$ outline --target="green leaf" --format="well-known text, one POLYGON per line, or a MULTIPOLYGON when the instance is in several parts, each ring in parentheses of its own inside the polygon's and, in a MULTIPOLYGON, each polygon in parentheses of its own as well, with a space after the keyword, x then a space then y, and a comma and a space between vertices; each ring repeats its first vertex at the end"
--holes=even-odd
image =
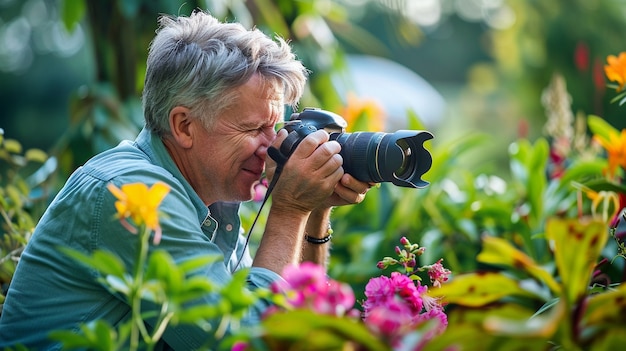
POLYGON ((564 303, 560 302, 546 314, 525 319, 512 319, 495 316, 487 317, 484 324, 486 330, 492 334, 514 336, 521 338, 537 337, 548 338, 552 337, 559 327, 563 322, 566 307, 564 303))
POLYGON ((610 140, 609 136, 612 134, 619 133, 618 130, 601 117, 594 115, 590 115, 587 117, 587 121, 590 131, 594 134, 600 136, 606 140, 610 140))
POLYGON ((183 272, 187 274, 197 269, 202 268, 210 264, 217 262, 222 257, 219 255, 204 255, 202 256, 198 256, 184 261, 178 264, 178 266, 181 270, 183 272))
POLYGON ((597 192, 604 191, 609 191, 614 192, 620 194, 626 194, 626 187, 620 183, 613 182, 605 178, 601 179, 596 179, 581 183, 590 189, 597 192))
POLYGON ((70 32, 72 32, 77 24, 83 17, 86 11, 86 5, 85 0, 62 0, 60 7, 61 9, 61 18, 64 24, 66 29, 70 32))
POLYGON ((264 339, 271 345, 286 345, 283 343, 289 343, 293 350, 338 350, 343 349, 351 342, 357 343, 359 350, 388 350, 388 347, 359 321, 347 318, 342 318, 334 316, 317 314, 309 310, 293 310, 291 311, 272 314, 262 322, 264 333, 264 339))
POLYGON ((603 172, 607 166, 607 159, 596 159, 591 160, 584 160, 576 162, 567 168, 559 180, 560 183, 560 187, 570 186, 572 181, 580 182, 592 178, 603 177, 603 172))
POLYGON ((539 138, 531 149, 530 157, 527 161, 525 165, 527 169, 528 178, 527 181, 527 189, 529 201, 531 205, 531 215, 535 225, 540 222, 544 212, 544 195, 547 182, 545 174, 546 174, 546 167, 549 154, 549 144, 544 138, 539 138))
POLYGON ((548 286, 555 294, 560 294, 561 288, 554 279, 551 274, 536 263, 533 259, 514 247, 513 245, 504 239, 490 236, 483 237, 483 248, 481 252, 477 257, 478 261, 489 264, 500 265, 516 269, 521 269, 548 286))
POLYGON ((537 297, 536 295, 522 288, 519 281, 500 273, 490 272, 472 273, 457 275, 448 282, 438 288, 429 290, 429 295, 433 297, 441 297, 446 303, 450 303, 472 307, 479 307, 499 300, 512 295, 537 297))
POLYGON ((178 303, 183 304, 188 301, 191 301, 198 298, 217 291, 217 286, 209 279, 205 276, 194 276, 185 280, 181 290, 177 296, 175 296, 175 299, 178 303))
POLYGON ((22 152, 22 145, 17 140, 11 139, 5 139, 4 142, 3 146, 6 151, 13 154, 21 154, 22 152))
POLYGON ((101 350, 113 350, 113 340, 116 334, 115 330, 107 323, 101 320, 97 320, 92 328, 94 329, 94 335, 98 345, 101 350))
POLYGON ((113 253, 101 250, 96 250, 93 255, 93 260, 95 268, 100 272, 106 275, 113 275, 119 277, 123 277, 126 273, 125 267, 122 261, 116 256, 113 253))
POLYGON ((560 298, 555 298, 547 302, 537 310, 535 314, 532 317, 538 316, 543 313, 551 309, 555 306, 560 302, 560 298))
POLYGON ((265 22, 269 27, 272 32, 276 33, 285 37, 289 36, 289 27, 285 21, 284 17, 279 10, 272 1, 266 0, 254 0, 256 7, 259 11, 265 22))
POLYGON ((18 188, 12 185, 8 185, 5 190, 6 190, 6 192, 7 198, 11 200, 13 207, 18 208, 23 208, 24 206, 22 201, 22 197, 21 193, 18 188))
POLYGON ((68 256, 92 269, 96 270, 103 275, 112 275, 121 278, 123 278, 126 272, 125 267, 121 260, 116 256, 108 251, 98 250, 94 252, 91 256, 85 254, 77 250, 66 247, 59 247, 59 250, 68 256))
POLYGON ((248 308, 257 302, 258 299, 254 293, 247 288, 247 283, 248 269, 237 270, 233 275, 232 278, 221 290, 222 298, 229 302, 231 306, 231 312, 235 313, 248 308))
POLYGON ((171 255, 167 252, 163 250, 155 250, 150 256, 148 260, 148 265, 145 276, 145 280, 156 280, 162 282, 166 292, 167 293, 175 296, 179 293, 183 284, 184 276, 181 270, 177 266, 171 255))
POLYGON ((97 320, 86 324, 80 324, 80 332, 68 331, 64 330, 60 331, 55 331, 50 334, 51 339, 59 341, 63 343, 63 349, 83 349, 107 351, 113 350, 113 340, 115 340, 117 336, 115 329, 109 325, 105 320, 97 320))
POLYGON ((126 296, 129 296, 131 288, 129 285, 127 280, 113 275, 108 275, 104 280, 108 286, 108 288, 114 291, 114 292, 118 292, 126 296))
POLYGON ((176 314, 174 318, 176 323, 196 323, 207 320, 214 319, 218 317, 221 317, 228 313, 225 303, 219 303, 213 305, 205 304, 197 305, 185 308, 181 310, 176 314))
POLYGON ((626 309, 626 284, 621 284, 617 289, 597 294, 590 296, 586 299, 583 320, 583 324, 587 327, 595 327, 597 328, 602 326, 610 328, 611 326, 626 325, 626 315, 624 312, 626 309))
POLYGON ((44 163, 47 160, 48 156, 43 150, 37 149, 30 149, 26 151, 25 155, 24 155, 27 161, 31 161, 40 163, 44 163))
POLYGON ((572 219, 550 218, 546 224, 546 236, 554 245, 555 260, 564 291, 564 296, 569 304, 575 304, 585 295, 596 262, 608 238, 608 227, 604 222, 587 218, 581 219, 572 219))

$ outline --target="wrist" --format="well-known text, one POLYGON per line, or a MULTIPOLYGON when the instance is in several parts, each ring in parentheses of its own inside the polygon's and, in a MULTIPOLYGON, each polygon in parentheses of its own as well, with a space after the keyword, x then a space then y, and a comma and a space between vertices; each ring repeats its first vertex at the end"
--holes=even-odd
POLYGON ((330 224, 330 222, 328 222, 326 231, 324 232, 322 236, 311 236, 307 234, 305 234, 305 241, 312 244, 324 244, 329 242, 332 238, 333 230, 330 224))

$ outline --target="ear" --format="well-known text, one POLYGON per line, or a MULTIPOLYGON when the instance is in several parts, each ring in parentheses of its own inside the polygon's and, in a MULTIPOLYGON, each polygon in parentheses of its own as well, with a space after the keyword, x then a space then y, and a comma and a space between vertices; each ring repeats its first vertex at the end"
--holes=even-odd
POLYGON ((176 106, 169 112, 169 123, 172 136, 179 146, 186 148, 190 148, 193 143, 193 123, 190 113, 190 109, 182 106, 176 106))

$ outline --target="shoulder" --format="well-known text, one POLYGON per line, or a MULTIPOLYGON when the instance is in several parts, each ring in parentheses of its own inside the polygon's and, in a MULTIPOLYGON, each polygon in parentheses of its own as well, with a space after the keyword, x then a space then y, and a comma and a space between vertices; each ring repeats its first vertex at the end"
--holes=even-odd
POLYGON ((161 166, 154 163, 149 156, 136 146, 134 142, 125 141, 116 147, 98 154, 91 159, 81 168, 81 172, 88 174, 101 180, 107 182, 119 177, 145 177, 149 178, 152 176, 163 176, 172 175, 166 169, 161 166))

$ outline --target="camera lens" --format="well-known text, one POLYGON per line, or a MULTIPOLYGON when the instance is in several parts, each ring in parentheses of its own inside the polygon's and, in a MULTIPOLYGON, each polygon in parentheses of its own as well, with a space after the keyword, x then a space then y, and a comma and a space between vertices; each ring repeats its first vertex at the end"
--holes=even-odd
POLYGON ((430 154, 424 147, 423 143, 433 137, 431 133, 425 131, 401 130, 394 133, 370 132, 340 133, 331 133, 331 140, 336 140, 342 147, 341 154, 344 160, 343 170, 361 181, 372 182, 391 182, 398 186, 418 188, 427 186, 428 182, 421 179, 422 175, 430 169, 432 162, 432 158, 430 154))
POLYGON ((411 149, 407 142, 403 139, 399 139, 397 143, 403 153, 403 161, 400 167, 394 172, 401 178, 406 175, 404 174, 411 169, 410 162, 414 159, 410 157, 412 153, 411 149))

